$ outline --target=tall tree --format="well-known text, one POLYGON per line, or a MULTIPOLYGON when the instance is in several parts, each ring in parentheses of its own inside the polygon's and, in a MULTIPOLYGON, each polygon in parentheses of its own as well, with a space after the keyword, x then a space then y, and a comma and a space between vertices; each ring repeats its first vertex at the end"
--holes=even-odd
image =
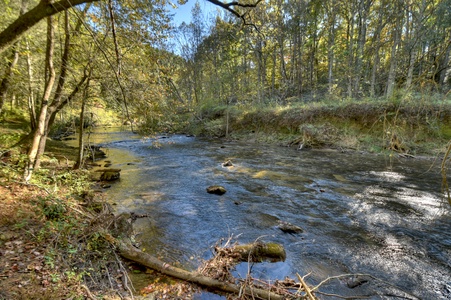
POLYGON ((25 166, 24 178, 27 183, 30 180, 33 173, 34 168, 39 165, 40 157, 38 156, 39 146, 41 142, 41 138, 45 135, 46 129, 46 120, 48 112, 49 102, 56 76, 55 73, 53 61, 54 57, 54 45, 55 41, 54 32, 55 34, 53 17, 49 16, 47 19, 47 37, 46 60, 46 70, 44 94, 42 99, 40 112, 37 127, 35 130, 31 146, 28 152, 28 158, 26 168, 25 166))

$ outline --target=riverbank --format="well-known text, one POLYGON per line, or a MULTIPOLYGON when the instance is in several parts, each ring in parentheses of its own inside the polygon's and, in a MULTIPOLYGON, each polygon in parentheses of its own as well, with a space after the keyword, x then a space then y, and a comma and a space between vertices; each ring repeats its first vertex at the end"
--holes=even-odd
POLYGON ((35 172, 29 184, 22 181, 23 168, 26 157, 26 149, 20 146, 13 146, 27 133, 26 123, 19 119, 11 119, 3 123, 0 129, 0 282, 0 299, 16 300, 21 299, 101 299, 108 300, 131 299, 144 299, 147 294, 157 298, 164 296, 169 299, 188 299, 199 290, 193 285, 169 278, 154 271, 150 271, 120 258, 115 247, 102 236, 106 232, 112 232, 127 238, 130 228, 120 227, 132 220, 126 216, 113 214, 113 210, 108 204, 98 182, 93 181, 92 174, 88 169, 72 170, 78 150, 60 141, 48 140, 45 154, 42 159, 41 168, 35 172), (147 282, 142 284, 143 290, 135 289, 129 276, 137 272, 146 273, 147 282))
POLYGON ((98 233, 100 226, 96 220, 111 216, 102 195, 93 191, 93 183, 87 170, 71 170, 77 151, 61 142, 50 141, 47 151, 42 160, 42 167, 37 171, 28 185, 21 180, 26 150, 19 147, 10 147, 25 133, 18 124, 13 122, 10 127, 5 124, 1 131, 0 212, 0 285, 0 299, 99 299, 123 299, 130 296, 130 286, 126 284, 127 271, 122 261, 118 258, 110 244, 103 240, 98 233))
POLYGON ((340 101, 332 102, 328 101, 309 103, 295 102, 282 105, 273 105, 242 107, 233 106, 211 107, 206 106, 199 110, 186 128, 186 131, 196 135, 223 137, 254 142, 276 144, 301 148, 325 148, 348 149, 373 153, 390 152, 395 152, 413 155, 428 155, 433 156, 446 152, 446 146, 451 138, 451 103, 448 99, 418 98, 392 100, 340 101))

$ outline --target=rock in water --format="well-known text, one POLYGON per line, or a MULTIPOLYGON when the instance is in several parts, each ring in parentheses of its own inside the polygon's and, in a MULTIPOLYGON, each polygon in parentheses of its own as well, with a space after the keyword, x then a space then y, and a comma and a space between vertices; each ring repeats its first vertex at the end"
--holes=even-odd
POLYGON ((367 281, 369 280, 362 276, 357 276, 359 275, 355 276, 354 276, 348 279, 346 283, 348 287, 352 289, 357 287, 363 284, 369 282, 367 281))
POLYGON ((208 193, 212 194, 221 195, 225 194, 226 193, 226 189, 225 188, 221 186, 215 185, 216 186, 211 186, 206 189, 208 193))
POLYGON ((120 178, 120 171, 106 171, 100 176, 100 180, 103 181, 112 181, 116 180, 120 178))
POLYGON ((303 229, 299 227, 288 222, 283 221, 279 221, 279 223, 278 228, 284 232, 287 233, 295 234, 296 233, 302 233, 303 231, 303 229))
POLYGON ((228 160, 221 165, 224 167, 229 167, 233 166, 232 162, 229 160, 228 160))

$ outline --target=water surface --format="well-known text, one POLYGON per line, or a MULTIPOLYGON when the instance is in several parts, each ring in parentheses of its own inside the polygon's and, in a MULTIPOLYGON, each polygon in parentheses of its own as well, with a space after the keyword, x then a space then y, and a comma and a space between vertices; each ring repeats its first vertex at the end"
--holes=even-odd
MULTIPOLYGON (((345 274, 371 274, 368 282, 352 289, 347 286, 348 277, 331 281, 320 288, 321 292, 349 296, 367 296, 371 299, 433 299, 451 299, 451 216, 440 195, 441 183, 438 166, 430 160, 412 159, 401 159, 379 155, 310 150, 300 151, 283 147, 176 136, 154 139, 141 139, 129 132, 115 133, 102 132, 92 138, 106 147, 114 168, 122 168, 121 179, 106 192, 119 212, 134 212, 151 216, 137 221, 138 239, 146 251, 169 262, 179 263, 188 269, 196 269, 201 260, 212 257, 211 248, 219 239, 234 236, 241 244, 258 240, 281 243, 287 251, 287 261, 277 263, 264 263, 252 265, 252 272, 255 277, 272 280, 308 274, 306 281, 313 286, 330 276, 345 274), (277 227, 279 219, 304 228, 302 234, 285 234, 277 227), (223 197, 206 193, 206 186, 221 185, 228 190, 223 197), (220 164, 230 159, 235 166, 226 168, 220 164)), ((246 276, 249 266, 244 263, 237 268, 237 276, 246 276)))

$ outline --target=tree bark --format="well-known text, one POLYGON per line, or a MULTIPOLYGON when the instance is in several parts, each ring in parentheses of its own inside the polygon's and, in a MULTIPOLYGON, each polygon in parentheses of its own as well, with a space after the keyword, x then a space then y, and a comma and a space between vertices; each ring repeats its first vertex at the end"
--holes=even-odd
MULTIPOLYGON (((57 87, 52 102, 48 107, 47 115, 46 115, 44 127, 44 133, 40 141, 37 154, 38 158, 44 153, 45 149, 46 142, 50 128, 49 123, 50 119, 57 109, 58 105, 61 101, 66 80, 69 61, 70 51, 70 36, 69 19, 69 15, 67 11, 65 11, 65 38, 64 49, 61 61, 60 73, 59 75, 57 87)), ((40 167, 40 159, 36 159, 34 167, 36 169, 40 167)))
MULTIPOLYGON (((386 25, 386 21, 383 20, 383 16, 385 15, 385 11, 382 7, 385 5, 381 5, 381 9, 380 7, 378 13, 379 16, 377 21, 377 25, 374 36, 372 42, 374 48, 373 53, 374 57, 372 61, 373 63, 371 69, 370 92, 370 97, 376 97, 376 80, 379 67, 380 63, 380 48, 382 47, 381 34, 382 30, 386 25)), ((384 2, 381 4, 385 4, 384 2)))
POLYGON ((336 12, 335 1, 331 1, 330 7, 328 7, 328 12, 327 10, 329 27, 328 30, 328 52, 327 56, 328 66, 328 92, 331 96, 333 94, 334 86, 334 76, 333 72, 334 64, 334 58, 335 38, 336 30, 335 26, 336 20, 336 12))
POLYGON ((355 97, 359 97, 360 93, 360 85, 362 74, 362 66, 364 54, 364 50, 366 41, 367 21, 368 16, 370 7, 372 4, 372 0, 361 0, 358 5, 359 9, 359 17, 358 34, 356 54, 355 64, 354 79, 354 86, 353 93, 355 97))
POLYGON ((4 76, 0 83, 0 116, 3 112, 3 108, 7 95, 8 90, 10 85, 10 80, 12 76, 14 68, 16 67, 19 57, 19 43, 18 41, 13 45, 12 50, 11 56, 9 59, 8 65, 7 65, 4 76))
POLYGON ((35 166, 39 166, 39 161, 40 159, 38 155, 39 147, 42 137, 45 136, 46 128, 46 120, 48 112, 50 95, 55 81, 55 72, 53 64, 54 46, 54 30, 53 17, 49 15, 47 22, 47 38, 46 61, 46 73, 48 74, 48 78, 46 78, 46 84, 42 101, 41 108, 36 130, 35 130, 32 143, 28 153, 28 160, 27 165, 25 168, 24 178, 27 183, 30 180, 35 166))
POLYGON ((31 59, 29 43, 28 39, 26 39, 26 54, 27 52, 26 59, 27 63, 28 83, 28 93, 29 91, 28 100, 28 109, 30 120, 30 127, 33 132, 36 128, 36 118, 35 103, 35 99, 34 95, 32 81, 33 83, 33 76, 32 59, 31 59))
POLYGON ((390 64, 387 82, 386 93, 386 97, 388 98, 392 96, 394 92, 395 86, 396 75, 397 59, 397 53, 399 45, 401 41, 400 22, 399 18, 396 22, 396 26, 395 26, 393 35, 394 35, 392 47, 391 51, 390 64))
POLYGON ((89 96, 89 89, 90 81, 92 73, 92 69, 91 67, 90 72, 90 73, 88 77, 86 85, 83 92, 82 103, 80 114, 79 138, 79 144, 78 155, 77 160, 74 166, 74 169, 79 169, 83 166, 84 148, 83 138, 84 132, 84 119, 86 100, 89 96))
POLYGON ((148 254, 137 249, 131 245, 118 240, 106 233, 102 234, 106 240, 116 246, 119 251, 121 256, 166 275, 193 283, 206 287, 212 288, 216 290, 228 293, 243 293, 257 299, 262 299, 281 300, 285 298, 282 296, 267 290, 257 288, 245 287, 244 288, 235 284, 228 283, 213 279, 196 272, 190 272, 170 265, 148 254))

